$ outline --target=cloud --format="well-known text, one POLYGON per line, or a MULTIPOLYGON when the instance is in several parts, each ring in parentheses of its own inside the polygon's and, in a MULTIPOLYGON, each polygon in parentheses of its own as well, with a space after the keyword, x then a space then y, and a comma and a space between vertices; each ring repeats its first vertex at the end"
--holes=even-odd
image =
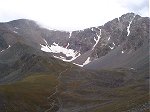
POLYGON ((120 1, 121 6, 123 6, 123 7, 128 9, 129 10, 142 16, 149 16, 149 0, 124 0, 120 1))
POLYGON ((48 27, 61 30, 74 30, 81 29, 89 27, 102 25, 106 22, 112 19, 120 16, 125 13, 130 12, 134 12, 143 16, 148 16, 148 0, 97 0, 0 0, 1 5, 0 10, 0 21, 9 21, 15 19, 23 18, 30 19, 37 21, 41 24, 47 27, 48 27))

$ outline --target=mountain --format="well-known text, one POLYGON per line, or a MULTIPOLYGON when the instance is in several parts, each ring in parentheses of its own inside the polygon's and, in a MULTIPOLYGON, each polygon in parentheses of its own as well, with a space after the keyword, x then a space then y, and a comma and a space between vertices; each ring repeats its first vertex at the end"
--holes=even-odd
POLYGON ((139 48, 139 47, 143 45, 143 41, 148 39, 149 18, 147 17, 142 17, 133 13, 127 13, 118 18, 116 18, 108 22, 102 26, 88 28, 83 30, 68 32, 66 31, 50 30, 43 28, 36 23, 36 22, 29 20, 22 19, 0 24, 0 42, 2 43, 0 47, 1 51, 8 48, 10 46, 19 41, 21 41, 35 48, 37 48, 47 52, 50 52, 54 54, 54 57, 58 58, 64 61, 67 61, 83 66, 90 62, 94 60, 102 57, 117 49, 120 49, 117 47, 121 46, 123 47, 120 47, 121 52, 127 52, 130 50, 135 50, 139 48), (140 28, 139 26, 140 23, 140 28))
MULTIPOLYGON (((7 49, 3 52, 0 55, 0 83, 7 82, 11 82, 22 79, 28 74, 35 72, 56 72, 56 73, 60 71, 65 67, 62 60, 61 62, 60 60, 54 58, 51 54, 43 52, 44 51, 39 50, 27 45, 22 43, 16 43, 11 47, 7 49)), ((66 65, 67 67, 67 64, 66 65)))
MULTIPOLYGON (((108 64, 107 62, 104 64, 105 63, 101 63, 101 64, 102 66, 97 66, 97 67, 104 68, 103 65, 107 64, 107 65, 115 67, 114 65, 115 61, 118 62, 118 60, 113 59, 116 58, 122 57, 122 58, 126 57, 125 54, 129 54, 130 55, 132 54, 144 45, 146 44, 147 48, 148 47, 148 43, 147 42, 149 39, 149 18, 141 17, 138 15, 133 14, 135 13, 129 13, 120 17, 108 22, 109 23, 104 24, 104 26, 101 26, 101 33, 99 41, 94 49, 87 52, 81 56, 81 58, 79 57, 75 60, 74 61, 75 63, 82 64, 85 60, 89 60, 89 62, 94 63, 90 61, 96 60, 93 62, 95 63, 99 60, 103 60, 103 58, 108 57, 108 55, 113 54, 116 56, 111 58, 110 59, 108 64), (83 58, 83 57, 85 57, 84 61, 83 58), (110 62, 114 60, 114 62, 110 62), (140 24, 140 28, 139 26, 140 24)), ((88 68, 95 68, 95 66, 92 67, 92 64, 87 65, 88 68)), ((119 62, 123 64, 125 62, 119 62)), ((146 52, 148 53, 148 48, 147 50, 146 52)), ((104 60, 106 60, 108 61, 108 58, 104 60)), ((122 60, 121 58, 120 61, 122 60)))
MULTIPOLYGON (((50 52, 54 53, 58 58, 63 57, 65 58, 63 59, 70 61, 72 60, 91 47, 91 45, 89 46, 87 42, 84 42, 85 38, 88 34, 90 30, 87 30, 86 33, 82 34, 82 32, 80 35, 79 31, 70 32, 60 31, 46 30, 48 29, 43 28, 38 25, 33 21, 22 19, 20 20, 16 20, 6 23, 2 23, 0 24, 0 28, 1 34, 0 32, 1 38, 1 40, 3 44, 0 49, 2 51, 8 48, 8 46, 11 46, 17 42, 20 41, 35 48, 42 49, 43 51, 50 52), (79 37, 81 37, 84 39, 81 42, 81 38, 79 37), (83 35, 85 36, 83 37, 82 36, 83 35), (85 35, 84 34, 88 33, 85 35), (69 38, 72 37, 74 38, 69 38), (63 51, 65 52, 62 52, 63 51)), ((90 39, 86 40, 89 41, 90 41, 90 39)))
POLYGON ((25 19, 14 20, 6 23, 0 23, 0 108, 1 112, 75 112, 128 112, 132 111, 137 112, 144 112, 148 111, 149 105, 148 101, 149 97, 148 90, 149 92, 149 25, 150 19, 147 17, 142 17, 133 13, 128 13, 112 20, 101 26, 93 27, 81 30, 68 32, 43 28, 34 21, 25 19))
MULTIPOLYGON (((116 24, 118 24, 120 25, 116 18, 114 21, 113 19, 116 28, 112 28, 115 30, 111 30, 113 33, 110 33, 112 36, 110 35, 109 40, 107 43, 107 44, 102 45, 104 41, 100 41, 99 44, 93 53, 92 56, 98 57, 96 60, 88 64, 86 67, 91 68, 97 69, 100 68, 111 68, 124 67, 137 69, 141 69, 141 70, 145 68, 145 66, 148 71, 149 55, 149 18, 143 18, 133 14, 130 15, 128 14, 129 17, 131 16, 130 24, 126 27, 123 29, 119 29, 116 24), (118 32, 116 33, 114 33, 114 32, 118 32)), ((106 27, 108 23, 103 26, 106 27)), ((121 16, 124 18, 127 16, 121 16)), ((121 21, 122 21, 121 17, 120 20, 121 21)), ((108 25, 111 26, 113 25, 108 25)))

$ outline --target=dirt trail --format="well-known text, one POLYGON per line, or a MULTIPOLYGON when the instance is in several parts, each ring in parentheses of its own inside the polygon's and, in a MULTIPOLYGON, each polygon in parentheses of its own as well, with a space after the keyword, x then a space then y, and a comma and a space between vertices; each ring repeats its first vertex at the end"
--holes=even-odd
MULTIPOLYGON (((51 95, 47 97, 47 99, 52 101, 51 103, 50 101, 50 108, 44 111, 47 112, 51 112, 56 106, 59 107, 59 110, 57 111, 62 112, 62 102, 58 95, 59 91, 58 89, 59 85, 59 83, 58 83, 55 88, 55 90, 51 95), (53 100, 53 97, 55 97, 56 94, 56 99, 53 100), (51 99, 52 99, 52 100, 51 100, 51 99)), ((66 71, 72 68, 71 66, 70 68, 68 68, 63 71, 59 73, 58 78, 57 76, 58 82, 61 78, 63 73, 68 72, 66 71)))

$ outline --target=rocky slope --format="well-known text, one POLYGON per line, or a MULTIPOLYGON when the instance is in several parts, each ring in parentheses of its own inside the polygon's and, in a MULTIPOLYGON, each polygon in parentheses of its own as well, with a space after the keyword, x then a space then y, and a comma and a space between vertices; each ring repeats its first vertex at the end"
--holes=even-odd
POLYGON ((148 40, 149 30, 149 18, 145 17, 142 17, 133 13, 127 13, 118 18, 116 18, 108 22, 102 26, 88 28, 83 30, 68 32, 66 31, 50 30, 43 28, 33 21, 24 19, 16 20, 6 23, 1 23, 0 26, 0 40, 1 44, 0 48, 1 52, 11 46, 15 43, 19 41, 21 41, 28 45, 42 50, 46 52, 50 52, 53 53, 54 57, 58 58, 62 60, 72 62, 79 65, 83 66, 96 59, 103 57, 111 52, 112 51, 114 51, 119 48, 121 53, 133 52, 140 48, 144 43, 144 42, 148 40))
MULTIPOLYGON (((148 68, 149 59, 148 61, 149 53, 149 18, 142 18, 138 16, 135 16, 131 23, 129 29, 126 30, 129 32, 126 32, 125 36, 120 36, 117 38, 124 38, 119 42, 117 42, 117 45, 115 40, 113 40, 114 37, 110 37, 110 38, 109 42, 114 44, 114 47, 113 45, 111 46, 110 44, 104 45, 104 48, 102 47, 101 42, 97 47, 92 55, 97 57, 100 58, 94 61, 90 63, 92 64, 87 65, 87 67, 96 68, 121 67, 138 68, 140 68, 141 67, 136 67, 139 65, 147 66, 148 68), (102 51, 105 49, 106 51, 106 53, 102 51), (111 51, 111 52, 108 51, 112 50, 111 51), (109 48, 110 46, 110 50, 109 48)), ((115 34, 115 39, 117 37, 115 34)), ((141 68, 141 69, 142 69, 145 67, 141 68)), ((118 32, 117 34, 119 34, 118 32)))
MULTIPOLYGON (((121 57, 123 58, 134 53, 135 52, 143 46, 147 46, 148 48, 149 34, 149 18, 140 17, 139 15, 136 15, 132 13, 131 13, 123 15, 119 18, 113 19, 115 20, 110 21, 103 26, 99 27, 101 32, 100 38, 99 41, 94 49, 89 51, 85 53, 86 55, 86 57, 83 53, 84 56, 80 58, 80 57, 73 61, 76 63, 80 63, 79 64, 83 63, 83 62, 88 59, 89 61, 90 62, 94 60, 96 61, 93 63, 96 63, 97 59, 100 60, 104 60, 102 59, 108 56, 106 55, 112 55, 110 54, 116 55, 116 56, 109 59, 110 64, 109 62, 108 64, 114 65, 115 64, 110 62, 116 59, 114 58, 119 58, 120 55, 122 55, 121 57), (84 61, 83 59, 83 57, 85 57, 84 61), (124 56, 125 55, 127 56, 124 56)), ((148 53, 148 49, 143 48, 147 51, 146 52, 148 53)), ((89 63, 89 67, 93 65, 92 64, 90 65, 89 63)), ((125 62, 121 62, 119 63, 123 63, 125 62)), ((107 57, 106 61, 108 59, 107 57)), ((97 67, 98 69, 98 66, 97 67)))
POLYGON ((63 61, 56 59, 50 54, 34 48, 25 44, 21 43, 17 43, 12 46, 13 47, 8 48, 3 52, 1 52, 0 57, 0 83, 5 83, 12 82, 23 79, 23 78, 27 77, 27 74, 33 73, 44 72, 59 73, 59 71, 63 70, 67 64, 65 66, 63 61))

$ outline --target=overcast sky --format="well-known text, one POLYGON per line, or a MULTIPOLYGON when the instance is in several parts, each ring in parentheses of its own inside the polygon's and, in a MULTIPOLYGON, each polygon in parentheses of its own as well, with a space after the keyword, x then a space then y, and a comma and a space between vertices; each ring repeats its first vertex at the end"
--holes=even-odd
POLYGON ((37 21, 41 24, 45 26, 53 29, 64 30, 68 30, 68 31, 87 28, 87 27, 98 26, 102 25, 108 21, 128 12, 133 12, 142 16, 149 16, 149 0, 0 0, 0 5, 1 3, 0 10, 0 22, 6 22, 12 20, 23 18, 27 19, 31 19, 37 21))

